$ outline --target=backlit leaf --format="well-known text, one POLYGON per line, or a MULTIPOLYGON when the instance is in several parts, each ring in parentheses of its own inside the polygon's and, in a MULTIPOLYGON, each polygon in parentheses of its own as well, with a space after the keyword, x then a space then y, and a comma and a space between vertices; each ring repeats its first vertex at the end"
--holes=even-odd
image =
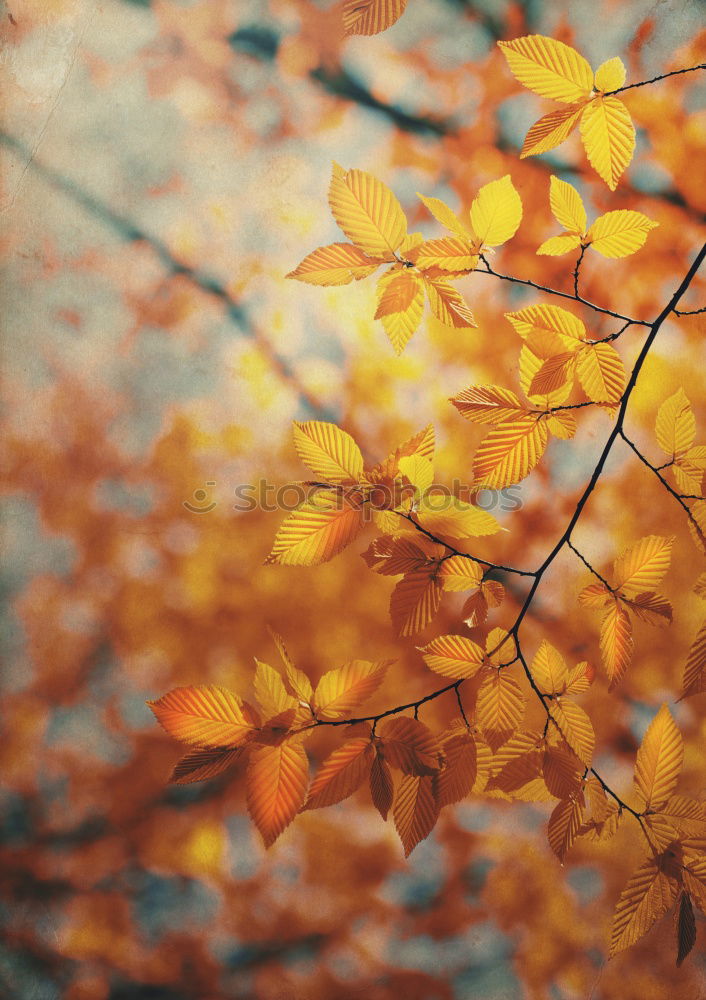
POLYGON ((483 566, 464 556, 454 555, 442 562, 438 574, 438 578, 442 585, 444 590, 454 592, 465 591, 477 588, 481 582, 483 574, 483 566))
POLYGON ((433 570, 419 570, 408 574, 397 584, 391 596, 390 611, 392 622, 398 635, 405 636, 416 634, 428 625, 438 610, 441 601, 442 587, 433 574, 433 570))
POLYGON ((625 369, 619 354, 609 343, 597 343, 583 346, 577 355, 576 366, 576 373, 587 397, 594 402, 616 403, 621 399, 626 383, 625 369))
POLYGON ((308 762, 306 754, 299 743, 289 741, 276 746, 261 746, 252 750, 246 774, 246 797, 248 810, 253 821, 262 835, 265 846, 269 847, 291 822, 305 802, 308 783, 308 762))
POLYGON ((453 679, 470 678, 476 674, 484 662, 484 650, 474 642, 466 637, 455 635, 443 635, 435 638, 428 644, 419 648, 425 662, 430 669, 443 676, 453 679))
POLYGON ((313 689, 310 681, 306 674, 297 668, 288 653, 281 636, 270 628, 269 630, 285 667, 287 681, 291 689, 299 700, 304 703, 309 704, 313 697, 313 689))
POLYGON ((559 699, 550 706, 551 716, 555 721, 568 745, 585 765, 590 766, 595 746, 595 735, 590 718, 582 708, 574 703, 565 699, 559 699))
POLYGON ((550 179, 550 208, 555 218, 568 232, 581 235, 585 232, 587 224, 586 211, 579 193, 571 184, 553 175, 550 179))
POLYGON ((476 706, 477 720, 483 734, 491 749, 495 750, 510 738, 519 725, 524 714, 525 701, 520 684, 506 669, 498 670, 490 669, 484 677, 479 689, 476 706))
POLYGON ((539 255, 559 256, 581 247, 581 237, 575 234, 566 233, 551 237, 542 243, 535 252, 539 255))
POLYGON ((520 155, 521 160, 531 155, 536 155, 548 152, 563 142, 577 125, 586 101, 580 101, 565 107, 560 108, 545 115, 532 125, 525 138, 520 155))
POLYGON ((571 47, 550 37, 539 35, 529 35, 512 40, 498 42, 511 71, 517 80, 530 90, 542 96, 566 103, 581 101, 588 98, 593 88, 593 73, 588 62, 571 47))
POLYGON ((665 537, 652 535, 644 537, 624 551, 615 561, 613 568, 615 588, 630 597, 647 592, 653 592, 662 580, 669 567, 674 536, 665 537))
POLYGON ((544 361, 540 368, 532 379, 529 388, 530 395, 546 395, 554 391, 561 386, 568 380, 573 378, 573 367, 575 359, 575 355, 569 351, 561 354, 556 354, 544 361))
POLYGON ((321 766, 310 786, 305 808, 310 809, 318 808, 334 804, 347 798, 355 792, 369 774, 375 752, 370 737, 361 737, 350 740, 332 752, 321 766))
POLYGON ((584 323, 572 313, 565 309, 556 305, 538 304, 514 312, 504 313, 505 317, 512 325, 520 337, 525 340, 533 334, 553 333, 559 336, 566 351, 578 346, 576 342, 582 340, 586 334, 586 329, 584 323))
POLYGON ((686 697, 706 691, 706 622, 704 622, 690 647, 684 671, 683 686, 683 696, 686 697))
POLYGON ((324 674, 317 685, 314 695, 314 707, 317 717, 324 719, 338 719, 350 714, 377 690, 383 681, 388 667, 392 661, 373 662, 357 659, 324 674))
POLYGON ((435 799, 431 778, 405 774, 398 787, 393 806, 394 823, 403 845, 405 857, 409 855, 419 842, 427 837, 436 823, 439 808, 435 799))
POLYGON ((460 293, 443 278, 430 278, 425 276, 425 285, 430 307, 435 317, 444 325, 460 329, 473 328, 477 326, 473 314, 460 293))
POLYGON ((626 70, 622 60, 618 57, 613 57, 600 65, 596 71, 594 85, 596 90, 604 93, 614 91, 623 87, 626 77, 626 70))
POLYGON ((357 246, 344 243, 336 243, 318 248, 306 256, 294 270, 288 273, 285 277, 296 279, 313 285, 326 286, 344 285, 354 280, 359 280, 373 273, 380 265, 380 260, 373 259, 357 246))
POLYGON ((643 246, 651 229, 659 225, 639 212, 630 210, 609 211, 598 218, 591 226, 586 235, 586 243, 604 256, 610 258, 619 258, 633 254, 643 246))
POLYGON ((266 663, 256 660, 256 670, 254 682, 255 695, 264 715, 268 719, 296 706, 296 700, 287 694, 281 675, 273 668, 266 663))
POLYGON ((677 893, 677 883, 663 872, 654 858, 650 858, 642 863, 630 878, 618 901, 615 912, 611 936, 610 953, 611 957, 639 940, 652 926, 657 920, 663 916, 675 901, 677 893))
POLYGON ((255 723, 244 710, 240 698, 227 689, 216 685, 199 685, 174 689, 155 701, 147 703, 166 732, 181 742, 204 748, 234 748, 244 743, 255 731, 255 723))
POLYGON ((475 385, 464 390, 450 400, 463 417, 473 422, 483 424, 498 424, 524 417, 529 413, 528 408, 522 404, 516 394, 510 390, 500 386, 486 385, 475 385))
POLYGON ((380 814, 383 820, 387 819, 388 812, 392 806, 394 789, 392 775, 389 767, 385 760, 377 753, 371 765, 370 780, 370 788, 373 804, 380 814))
POLYGON ((271 564, 312 566, 329 560, 352 542, 359 533, 363 524, 360 510, 338 494, 320 492, 290 513, 278 530, 270 553, 265 562, 271 564))
POLYGON ((611 190, 615 190, 619 179, 632 159, 635 146, 635 131, 629 112, 621 100, 613 96, 596 98, 588 104, 581 117, 580 126, 581 136, 589 161, 611 190))
POLYGON ((451 232, 465 240, 470 240, 470 232, 453 210, 441 200, 437 198, 424 196, 418 193, 419 198, 438 222, 451 232))
POLYGON ((471 792, 476 778, 477 764, 476 743, 469 732, 461 732, 443 741, 445 759, 442 769, 433 776, 433 789, 439 808, 459 802, 471 792))
POLYGON ((481 187, 471 206, 470 216, 473 233, 483 246, 495 247, 504 243, 514 235, 518 228, 522 218, 522 202, 508 174, 500 179, 489 183, 481 187))
POLYGON ((582 807, 579 799, 575 797, 570 799, 560 800, 554 809, 549 819, 548 828, 548 838, 551 849, 562 863, 566 853, 572 845, 579 831, 582 820, 582 807))
POLYGON ((666 705, 662 705, 647 730, 638 751, 635 769, 635 786, 646 808, 656 811, 665 805, 674 791, 681 770, 683 759, 683 748, 681 736, 666 705))
POLYGON ((545 424, 529 415, 510 422, 499 424, 483 439, 476 452, 473 464, 474 486, 500 489, 521 482, 537 464, 543 455, 548 439, 548 432, 545 424))
POLYGON ((399 248, 406 235, 406 220, 401 206, 389 188, 371 174, 357 169, 343 171, 339 169, 333 171, 329 189, 329 203, 334 217, 340 228, 351 241, 367 254, 389 260, 393 259, 394 252, 399 248))
POLYGON ((293 425, 294 446, 299 457, 314 473, 318 477, 332 483, 341 484, 353 484, 359 482, 363 473, 363 457, 354 439, 347 433, 332 423, 317 421, 299 423, 295 421, 293 425))
POLYGON ((178 784, 186 784, 209 779, 221 773, 227 768, 243 757, 243 747, 231 750, 195 748, 190 751, 176 763, 173 769, 169 781, 178 784))
POLYGON ((693 446, 696 431, 695 418, 690 402, 681 386, 677 391, 666 399, 659 408, 657 415, 655 428, 657 440, 660 446, 671 458, 683 456, 693 446))
POLYGON ((343 7, 343 20, 345 35, 361 35, 370 36, 382 32, 391 26, 400 18, 406 7, 408 0, 345 0, 343 7))
POLYGON ((381 320, 390 341, 396 353, 400 354, 418 327, 422 317, 424 302, 424 284, 419 275, 407 270, 383 275, 378 284, 379 300, 375 318, 381 320))
POLYGON ((420 500, 416 513, 417 520, 421 526, 434 535, 459 539, 489 536, 503 530, 494 516, 478 507, 450 495, 429 493, 420 500))
POLYGON ((542 692, 552 695, 563 691, 568 677, 568 669, 565 661, 557 649, 543 639, 530 665, 531 674, 542 692))
POLYGON ((633 648, 632 629, 628 614, 617 600, 609 608, 601 623, 600 636, 600 647, 603 663, 610 682, 611 689, 617 685, 624 675, 630 663, 633 648))
POLYGON ((382 742, 384 759, 392 766, 412 775, 431 775, 440 769, 442 757, 441 748, 437 739, 428 728, 418 720, 403 716, 399 716, 383 723, 378 729, 378 734, 382 742))
POLYGON ((676 909, 676 921, 677 955, 676 964, 678 968, 691 951, 696 941, 696 929, 695 918, 690 895, 686 892, 681 892, 676 909))
POLYGON ((410 257, 420 269, 435 267, 454 272, 474 269, 478 261, 477 253, 472 253, 468 237, 464 239, 457 237, 445 237, 423 242, 416 247, 410 257))

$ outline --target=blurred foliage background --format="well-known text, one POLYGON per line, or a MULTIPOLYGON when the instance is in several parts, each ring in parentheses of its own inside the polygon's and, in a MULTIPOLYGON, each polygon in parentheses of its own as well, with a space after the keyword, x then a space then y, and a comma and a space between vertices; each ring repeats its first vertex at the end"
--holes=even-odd
MULTIPOLYGON (((303 478, 291 444, 291 419, 335 419, 375 458, 430 421, 437 428, 439 481, 465 480, 482 431, 461 420, 447 398, 474 381, 516 386, 517 338, 501 313, 539 300, 533 292, 477 274, 461 283, 481 328, 459 333, 428 319, 399 359, 373 316, 373 284, 318 290, 282 278, 310 249, 340 238, 325 201, 331 160, 374 172, 398 194, 415 229, 437 233, 415 191, 467 208, 479 185, 509 172, 526 206, 520 233, 497 255, 500 270, 564 287, 572 266, 563 258, 537 258, 536 246, 556 229, 547 206, 550 173, 577 184, 591 212, 633 206, 660 223, 641 252, 626 260, 585 259, 583 294, 621 312, 650 319, 664 306, 703 238, 706 196, 700 163, 706 151, 705 80, 696 73, 625 95, 639 131, 636 159, 613 196, 591 172, 576 139, 540 159, 518 160, 523 135, 545 106, 514 83, 494 42, 537 31, 574 44, 594 64, 620 54, 633 81, 704 60, 703 3, 411 0, 398 25, 377 38, 342 37, 340 5, 310 0, 5 0, 2 21, 5 106, 0 148, 3 184, 3 626, 2 833, 0 993, 42 1000, 162 1000, 386 998, 691 998, 706 995, 703 952, 675 971, 671 928, 660 925, 635 948, 606 964, 606 938, 614 903, 638 853, 636 831, 628 825, 608 847, 577 846, 561 870, 545 842, 546 806, 470 800, 449 811, 406 863, 392 826, 383 825, 364 794, 334 808, 303 814, 266 856, 247 816, 238 771, 197 786, 165 785, 179 749, 157 728, 144 701, 180 684, 219 683, 245 694, 253 676, 253 657, 272 660, 271 624, 312 678, 355 656, 398 660, 374 704, 381 709, 420 696, 435 685, 410 640, 394 640, 387 611, 391 582, 368 571, 360 557, 368 536, 323 568, 263 567, 280 513, 234 510, 237 486, 303 478)), ((616 453, 581 522, 577 542, 599 566, 644 533, 678 535, 666 590, 677 610, 671 630, 638 625, 635 662, 622 686, 610 696, 602 677, 583 701, 597 728, 600 767, 628 790, 636 746, 658 704, 678 697, 683 660, 703 612, 690 589, 702 565, 679 508, 625 451, 616 453)), ((521 486, 522 510, 502 515, 510 532, 491 543, 493 558, 533 568, 562 530, 611 424, 601 413, 583 418, 575 441, 555 441, 540 468, 521 486)), ((665 324, 631 405, 629 431, 655 459, 654 416, 660 401, 683 384, 706 432, 703 316, 665 324)), ((581 565, 563 558, 543 585, 524 633, 530 653, 545 635, 570 659, 598 660, 596 620, 578 609, 575 596, 587 580, 581 565)), ((683 789, 697 798, 704 794, 704 697, 675 706, 687 747, 683 789)), ((461 595, 448 595, 427 636, 460 630, 461 595)), ((423 717, 430 724, 447 722, 455 707, 440 698, 423 717)), ((492 624, 509 624, 524 591, 517 590, 492 624)), ((588 312, 581 316, 597 337, 614 329, 588 312)), ((705 279, 700 278, 683 308, 704 304, 705 279)), ((639 347, 639 331, 619 346, 628 364, 639 347)), ((335 743, 325 735, 310 746, 322 758, 335 743)))

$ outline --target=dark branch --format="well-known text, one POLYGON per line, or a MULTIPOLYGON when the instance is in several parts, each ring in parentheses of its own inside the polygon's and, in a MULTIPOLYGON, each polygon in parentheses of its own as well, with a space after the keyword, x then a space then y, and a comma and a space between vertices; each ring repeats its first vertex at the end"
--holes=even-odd
POLYGON ((658 82, 667 78, 697 71, 702 69, 706 69, 706 63, 690 67, 668 72, 647 80, 624 86, 613 91, 607 93, 603 96, 610 96, 658 82))

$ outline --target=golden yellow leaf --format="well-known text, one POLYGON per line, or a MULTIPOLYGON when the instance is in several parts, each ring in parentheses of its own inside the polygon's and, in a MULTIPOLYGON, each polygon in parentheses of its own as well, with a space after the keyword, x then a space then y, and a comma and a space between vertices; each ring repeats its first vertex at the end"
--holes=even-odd
POLYGON ((595 74, 594 86, 596 90, 602 93, 615 91, 623 87, 626 77, 626 70, 622 60, 618 57, 614 57, 600 64, 595 74))
POLYGON ((430 278, 425 276, 425 285, 430 307, 435 317, 444 325, 459 329, 465 329, 477 327, 473 314, 460 293, 442 278, 430 278))
POLYGON ((393 783, 392 776, 389 766, 378 752, 373 761, 370 774, 370 788, 373 804, 380 814, 383 820, 386 820, 393 801, 393 783))
POLYGON ((581 707, 565 699, 557 699, 550 707, 550 712, 566 742, 576 755, 586 766, 590 766, 595 746, 595 735, 590 718, 581 707))
POLYGON ((401 458, 418 455, 432 463, 434 456, 434 427, 429 425, 399 446, 382 462, 369 471, 368 476, 372 482, 385 477, 394 478, 399 471, 399 462, 401 458))
POLYGON ((561 744, 556 746, 548 746, 544 751, 542 771, 546 785, 552 796, 561 799, 571 798, 580 791, 584 767, 573 753, 567 747, 561 744))
MULTIPOLYGON (((519 359, 519 376, 520 386, 534 408, 534 412, 540 411, 544 413, 566 403, 571 393, 573 381, 568 379, 556 389, 545 395, 533 395, 530 391, 530 386, 534 377, 542 366, 544 359, 537 354, 525 343, 521 349, 519 359)), ((532 340, 546 353, 547 345, 540 342, 546 338, 533 336, 532 340)), ((546 426, 546 417, 542 416, 540 422, 546 426)), ((546 339, 550 341, 553 335, 547 335, 546 339)))
POLYGON ((430 669, 443 676, 454 679, 470 678, 476 674, 483 664, 484 658, 484 653, 482 648, 470 639, 457 635, 443 635, 435 638, 425 646, 418 647, 426 664, 430 669))
POLYGON ((470 216, 473 233, 482 246, 494 247, 503 244, 516 233, 522 218, 522 202, 508 174, 500 179, 490 182, 481 187, 471 206, 470 216))
POLYGON ((349 740, 331 753, 321 766, 310 787, 305 809, 319 808, 337 803, 347 798, 355 792, 369 774, 375 752, 369 736, 349 740))
POLYGON ((147 701, 148 705, 165 731, 179 741, 203 748, 234 748, 246 742, 255 732, 257 721, 246 711, 240 698, 227 689, 217 685, 199 685, 176 688, 155 701, 147 701))
POLYGON ((393 806, 394 823, 403 845, 405 857, 409 855, 419 842, 427 837, 433 828, 438 817, 439 808, 436 802, 431 778, 427 776, 423 777, 405 774, 398 787, 393 806))
POLYGON ((586 234, 585 243, 607 258, 619 258, 633 254, 644 245, 649 231, 660 225, 639 212, 630 210, 619 210, 608 212, 596 219, 586 234))
POLYGON ((549 819, 548 828, 548 838, 551 849, 562 864, 566 853, 572 845, 580 829, 582 820, 582 806, 578 796, 573 798, 560 800, 555 807, 549 819))
POLYGON ((464 239, 456 237, 446 237, 423 242, 416 247, 409 257, 417 267, 423 270, 427 268, 437 267, 447 271, 456 272, 467 270, 472 270, 476 267, 478 260, 477 254, 472 253, 468 236, 464 239))
POLYGON ((176 763, 168 780, 177 784, 186 784, 204 780, 214 777, 243 757, 244 747, 231 750, 196 748, 190 751, 176 763))
POLYGON ((675 463, 672 467, 673 474, 680 492, 685 495, 697 495, 702 497, 706 495, 706 446, 694 446, 675 458, 675 463))
POLYGON ((536 252, 539 255, 559 256, 581 247, 581 237, 575 234, 565 233, 550 238, 543 242, 538 248, 536 252))
POLYGON ((256 670, 254 682, 254 687, 256 698, 263 712, 265 718, 268 719, 296 706, 296 701, 286 690, 280 674, 274 668, 263 662, 256 659, 256 670))
POLYGON ((626 383, 626 375, 622 360, 616 349, 607 343, 585 344, 577 354, 576 365, 576 373, 587 397, 594 402, 616 403, 621 399, 626 383))
POLYGON ((576 694, 584 692, 589 689, 595 678, 595 668, 591 666, 588 662, 582 661, 569 671, 566 686, 564 693, 569 694, 576 694))
POLYGON ((370 36, 382 32, 391 26, 400 18, 406 7, 408 0, 345 0, 343 7, 343 17, 344 31, 346 35, 359 35, 370 36))
POLYGON ((598 582, 589 585, 581 591, 578 597, 579 603, 586 607, 597 608, 602 608, 609 604, 611 600, 611 594, 602 583, 598 582))
POLYGON ((424 302, 424 283, 420 276, 408 270, 388 272, 381 277, 378 283, 378 307, 374 317, 381 320, 392 346, 398 355, 402 351, 418 327, 422 317, 424 302))
MULTIPOLYGON (((422 544, 424 540, 416 530, 413 537, 392 538, 388 536, 384 536, 373 541, 363 557, 369 567, 381 575, 397 575, 410 573, 429 565, 429 556, 422 544)), ((444 552, 439 545, 440 555, 444 552)))
POLYGON ((638 595, 631 599, 624 598, 624 603, 639 619, 652 625, 661 626, 671 623, 673 612, 670 602, 658 594, 646 592, 638 595))
POLYGON ((575 355, 570 352, 564 352, 547 358, 533 377, 529 387, 529 395, 548 395, 560 387, 568 380, 572 381, 575 362, 575 355))
POLYGON ((398 636, 407 636, 415 634, 427 626, 438 610, 441 601, 442 591, 441 584, 435 579, 433 567, 407 574, 396 586, 391 597, 390 608, 391 620, 398 636))
POLYGON ((628 548, 614 561, 613 572, 615 589, 620 591, 629 598, 647 592, 653 592, 668 570, 675 536, 658 536, 652 535, 644 537, 628 548))
POLYGON ((586 107, 581 117, 580 125, 581 137, 589 161, 611 190, 615 190, 620 177, 632 159, 635 146, 635 130, 628 111, 622 101, 616 97, 599 97, 593 99, 586 107))
POLYGON ((566 103, 577 102, 588 99, 593 87, 593 73, 588 62, 571 47, 550 37, 539 35, 529 35, 509 41, 498 41, 499 45, 515 78, 528 89, 542 96, 566 103))
POLYGON ((441 748, 437 739, 428 728, 418 720, 403 716, 399 716, 383 723, 377 730, 382 743, 384 759, 392 766, 412 775, 431 775, 439 770, 443 758, 441 748))
POLYGON ((693 445, 696 431, 695 416, 689 400, 681 386, 677 391, 666 399, 660 406, 657 414, 655 428, 658 445, 672 458, 679 458, 685 455, 693 445))
POLYGON ((667 707, 664 703, 646 731, 637 754, 635 770, 635 783, 636 789, 646 809, 657 811, 665 805, 674 791, 681 770, 683 759, 683 749, 682 738, 667 707))
POLYGON ((371 174, 360 170, 352 169, 346 172, 338 168, 333 171, 329 189, 329 203, 336 222, 348 238, 367 254, 387 260, 393 259, 395 251, 401 246, 406 234, 406 220, 401 206, 389 188, 371 174))
POLYGON ((689 891, 697 905, 703 913, 706 913, 706 861, 703 857, 698 860, 689 858, 684 868, 683 875, 684 887, 689 891))
POLYGON ((683 697, 688 697, 706 691, 706 621, 701 627, 690 647, 684 671, 683 686, 683 697))
POLYGON ((555 647, 543 639, 530 665, 530 671, 535 681, 543 693, 552 695, 563 692, 568 676, 568 669, 564 659, 555 647))
POLYGON ((438 577, 445 591, 457 592, 475 589, 480 585, 483 574, 483 569, 481 565, 466 557, 454 555, 442 562, 439 570, 438 577))
POLYGON ((556 110, 545 115, 532 125, 525 138, 520 155, 521 160, 531 155, 536 155, 548 152, 563 142, 573 130, 578 122, 586 102, 584 100, 556 110))
POLYGON ((570 233, 582 235, 586 232, 587 218, 585 208, 579 192, 570 184, 553 175, 550 179, 550 208, 557 221, 570 233))
POLYGON ((447 229, 466 241, 470 241, 470 232, 453 210, 440 199, 432 197, 427 197, 418 193, 417 195, 433 216, 438 221, 447 229))
POLYGON ((459 802, 471 792, 477 775, 477 760, 476 745, 471 734, 466 731, 456 733, 449 738, 445 738, 443 743, 444 761, 442 768, 432 778, 434 794, 439 808, 459 802))
MULTIPOLYGON (((540 304, 527 307, 521 310, 503 314, 524 341, 535 335, 544 335, 553 334, 558 336, 565 350, 577 349, 586 334, 586 328, 582 321, 572 313, 565 309, 556 305, 540 304)), ((536 350, 538 340, 534 339, 532 349, 536 350)))
POLYGON ((320 492, 292 512, 281 525, 276 535, 272 550, 265 561, 269 564, 313 566, 329 560, 354 540, 363 526, 361 511, 336 492, 320 492))
POLYGON ((484 677, 479 689, 476 706, 477 720, 484 737, 491 749, 495 750, 509 739, 519 725, 524 714, 525 701, 520 684, 506 669, 489 669, 484 677))
POLYGON ((603 663, 610 682, 611 690, 617 685, 624 675, 630 663, 633 648, 632 629, 628 614, 618 601, 614 601, 609 608, 601 623, 600 636, 600 647, 603 663))
POLYGON ((490 663, 496 666, 503 666, 514 658, 517 652, 515 641, 505 629, 497 627, 490 630, 486 638, 485 644, 486 654, 490 663))
POLYGON ((487 511, 447 494, 426 493, 417 504, 416 519, 422 527, 434 535, 459 539, 489 536, 503 530, 494 516, 487 511))
POLYGON ((269 630, 285 667, 287 681, 291 689, 299 700, 303 703, 308 704, 313 700, 313 689, 310 681, 306 674, 297 668, 289 655, 282 638, 277 632, 270 628, 269 630))
POLYGON ((543 778, 543 750, 536 745, 541 739, 541 734, 517 733, 495 753, 492 762, 492 775, 486 785, 485 791, 493 797, 500 797, 532 802, 550 801, 551 797, 543 778))
POLYGON ((662 871, 654 858, 650 858, 642 863, 630 878, 618 901, 615 912, 611 936, 610 957, 633 944, 646 934, 653 924, 667 912, 676 899, 678 889, 676 881, 662 871))
POLYGON ((308 762, 306 754, 299 743, 289 741, 276 746, 259 746, 251 752, 246 775, 246 798, 249 814, 260 832, 266 848, 270 846, 291 822, 305 802, 308 783, 308 762))
POLYGON ((529 415, 513 421, 499 424, 484 438, 475 454, 473 465, 474 486, 501 489, 523 480, 540 460, 546 447, 548 436, 546 425, 534 416, 529 415))
POLYGON ((681 892, 676 909, 677 956, 676 963, 678 968, 691 951, 696 941, 696 929, 695 918, 690 895, 686 892, 681 892))
POLYGON ((475 385, 464 390, 454 397, 450 401, 465 418, 477 423, 486 424, 499 424, 527 416, 529 409, 523 405, 515 393, 501 386, 487 385, 475 385))
POLYGON ((294 445, 299 458, 319 478, 335 484, 354 484, 359 482, 363 474, 363 457, 354 439, 348 434, 332 423, 319 421, 310 421, 302 423, 294 421, 293 426, 294 445))
POLYGON ((688 523, 690 532, 695 544, 701 551, 706 553, 706 500, 696 500, 690 507, 690 517, 688 523))
POLYGON ((381 261, 373 259, 357 246, 343 243, 336 243, 318 248, 304 258, 294 270, 288 273, 285 277, 296 279, 313 285, 326 286, 344 285, 372 274, 380 265, 381 261))
POLYGON ((555 437, 566 440, 571 438, 575 435, 577 428, 577 423, 575 414, 567 410, 556 412, 547 416, 545 421, 548 429, 555 437))
POLYGON ((679 795, 672 795, 660 809, 658 813, 686 836, 703 838, 706 834, 706 802, 679 795))
POLYGON ((388 660, 375 662, 356 659, 324 674, 317 685, 314 695, 314 709, 317 717, 325 720, 338 719, 351 713, 377 690, 383 681, 388 667, 392 661, 388 660))

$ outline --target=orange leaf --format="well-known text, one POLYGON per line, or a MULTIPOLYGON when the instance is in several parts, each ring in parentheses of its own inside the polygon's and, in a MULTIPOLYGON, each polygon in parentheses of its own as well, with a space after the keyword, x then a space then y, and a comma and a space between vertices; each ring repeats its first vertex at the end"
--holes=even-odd
POLYGON ((442 587, 433 575, 435 567, 430 569, 420 570, 406 575, 396 586, 391 596, 390 611, 392 622, 398 635, 403 636, 413 635, 426 627, 436 614, 441 601, 442 587))
POLYGON ((375 692, 383 681, 387 668, 393 661, 389 660, 376 662, 361 660, 354 660, 326 673, 320 679, 314 694, 314 707, 317 717, 323 719, 339 719, 350 713, 375 692))
POLYGON ((334 751, 321 766, 311 785, 305 809, 319 808, 337 803, 352 795, 369 774, 374 754, 374 747, 369 736, 352 739, 334 751))
POLYGON ((291 513, 281 525, 276 535, 272 549, 266 560, 267 564, 312 566, 330 560, 354 540, 363 526, 361 511, 337 493, 319 492, 310 500, 305 502, 291 513))
POLYGON ((318 248, 306 256, 294 270, 285 276, 318 286, 337 286, 347 284, 354 280, 358 280, 371 274, 380 266, 381 261, 370 257, 358 247, 348 243, 336 243, 318 248))
POLYGON ((619 602, 615 600, 602 620, 600 632, 600 647, 604 666, 612 689, 619 683, 628 668, 632 655, 633 645, 632 628, 628 614, 619 602))
POLYGON ((443 635, 436 638, 423 647, 418 647, 426 664, 430 669, 443 676, 454 679, 463 679, 473 677, 482 666, 484 659, 483 649, 470 639, 456 635, 443 635))
POLYGON ((445 591, 458 592, 477 588, 481 583, 483 572, 481 565, 464 556, 454 555, 442 562, 439 570, 438 577, 445 591))
POLYGON ((231 750, 197 748, 192 750, 179 760, 173 769, 169 780, 177 784, 186 784, 204 780, 214 777, 239 760, 244 752, 242 748, 231 750))
POLYGON ((562 864, 565 855, 572 845, 579 831, 582 820, 582 806, 578 796, 570 799, 560 800, 554 809, 549 819, 548 828, 548 839, 551 848, 562 864))
POLYGON ((638 751, 635 769, 635 787, 647 809, 657 811, 666 804, 675 789, 683 761, 683 747, 681 735, 666 705, 663 704, 648 728, 638 751))
POLYGON ((421 777, 405 774, 401 781, 396 794, 393 807, 394 822, 404 848, 406 858, 418 843, 427 837, 433 828, 438 817, 438 807, 434 795, 431 777, 421 777))
POLYGON ((499 670, 491 669, 484 677, 479 689, 476 707, 478 723, 488 744, 494 750, 507 741, 518 726, 523 717, 525 702, 519 682, 505 669, 499 670))
POLYGON ((207 748, 234 748, 243 744, 255 732, 256 722, 244 711, 242 702, 237 696, 225 688, 214 685, 203 685, 177 688, 169 692, 156 701, 147 703, 166 732, 181 742, 207 748))
POLYGON ((473 465, 474 486, 501 489, 519 482, 527 476, 540 460, 546 447, 548 436, 546 425, 531 414, 506 423, 499 424, 484 438, 475 454, 473 465))
POLYGON ((459 802, 469 794, 473 787, 477 772, 477 761, 476 746, 471 734, 466 732, 445 739, 443 745, 445 760, 442 769, 432 778, 435 795, 439 808, 459 802))
POLYGON ((466 419, 483 424, 500 424, 526 417, 530 411, 523 405, 515 393, 510 390, 500 386, 488 385, 476 385, 465 389, 450 401, 466 419))
POLYGON ((663 916, 674 902, 677 895, 677 885, 675 880, 663 872, 654 857, 642 863, 630 878, 618 901, 615 912, 611 938, 610 957, 639 940, 659 918, 663 916))
POLYGON ((545 115, 533 124, 526 135, 520 155, 521 160, 531 155, 538 155, 549 151, 565 141, 577 124, 585 105, 585 101, 579 101, 545 115))
POLYGON ((425 275, 425 286, 430 306, 435 317, 442 323, 447 326, 460 329, 475 328, 477 324, 471 311, 461 294, 442 277, 434 278, 425 275))
POLYGON ((689 651, 684 671, 683 688, 683 696, 686 697, 706 691, 706 622, 704 622, 692 644, 689 651))
POLYGON ((265 846, 269 847, 291 822, 304 803, 308 784, 308 759, 301 745, 290 741, 277 746, 258 746, 251 754, 246 774, 247 807, 253 821, 262 835, 265 846))
POLYGON ((378 730, 382 741, 384 758, 393 766, 408 774, 417 775, 430 775, 439 770, 442 753, 437 739, 425 725, 419 721, 408 717, 400 716, 384 723, 378 730))
POLYGON ((370 775, 370 788, 372 800, 375 807, 379 812, 383 820, 386 820, 393 801, 393 783, 392 776, 389 766, 378 752, 372 763, 370 775))
POLYGON ((686 892, 681 892, 676 911, 676 932, 678 952, 676 962, 678 968, 692 949, 696 941, 696 929, 695 918, 690 895, 686 892))

